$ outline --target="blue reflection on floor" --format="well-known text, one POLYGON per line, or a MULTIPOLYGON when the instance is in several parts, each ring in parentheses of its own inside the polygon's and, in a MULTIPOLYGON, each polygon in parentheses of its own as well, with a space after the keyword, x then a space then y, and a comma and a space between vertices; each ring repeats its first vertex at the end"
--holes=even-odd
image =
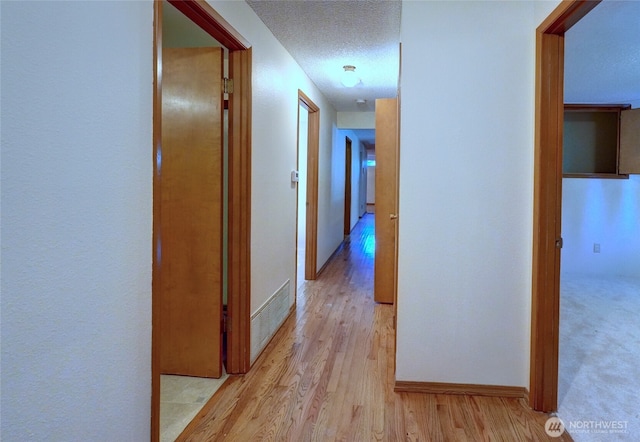
POLYGON ((374 218, 374 214, 365 214, 360 221, 362 230, 360 235, 361 239, 361 244, 363 253, 368 257, 373 258, 375 254, 375 239, 374 218))
POLYGON ((363 248, 364 253, 368 256, 373 257, 374 257, 375 253, 375 238, 372 234, 372 236, 368 236, 364 239, 363 248))

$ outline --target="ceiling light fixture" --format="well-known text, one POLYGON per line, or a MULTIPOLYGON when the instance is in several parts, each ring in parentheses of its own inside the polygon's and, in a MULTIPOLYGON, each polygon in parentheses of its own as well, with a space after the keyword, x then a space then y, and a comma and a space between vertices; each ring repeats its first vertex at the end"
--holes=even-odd
POLYGON ((360 82, 356 75, 355 71, 356 67, 352 65, 343 65, 344 72, 341 80, 342 84, 346 87, 353 87, 360 82))

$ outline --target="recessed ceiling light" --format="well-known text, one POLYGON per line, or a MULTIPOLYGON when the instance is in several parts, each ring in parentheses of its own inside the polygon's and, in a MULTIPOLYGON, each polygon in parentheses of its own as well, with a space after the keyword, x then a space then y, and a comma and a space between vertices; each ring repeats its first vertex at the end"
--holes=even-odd
POLYGON ((366 104, 367 100, 360 98, 355 100, 357 104, 366 104))

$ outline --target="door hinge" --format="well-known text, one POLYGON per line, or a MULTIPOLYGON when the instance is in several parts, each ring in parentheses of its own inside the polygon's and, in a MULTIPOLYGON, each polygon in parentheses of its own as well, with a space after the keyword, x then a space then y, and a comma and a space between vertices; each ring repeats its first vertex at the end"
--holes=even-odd
POLYGON ((228 94, 233 93, 233 80, 228 78, 224 78, 223 81, 223 92, 228 94))
POLYGON ((557 239, 556 238, 555 244, 556 248, 561 249, 563 248, 563 238, 561 237, 557 239))

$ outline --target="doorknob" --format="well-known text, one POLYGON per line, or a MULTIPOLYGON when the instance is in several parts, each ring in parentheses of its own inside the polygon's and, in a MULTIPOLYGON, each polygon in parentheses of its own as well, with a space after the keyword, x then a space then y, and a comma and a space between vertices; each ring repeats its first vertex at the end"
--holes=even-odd
POLYGON ((398 218, 398 215, 396 214, 390 214, 389 217, 390 215, 390 219, 394 220, 398 218))

